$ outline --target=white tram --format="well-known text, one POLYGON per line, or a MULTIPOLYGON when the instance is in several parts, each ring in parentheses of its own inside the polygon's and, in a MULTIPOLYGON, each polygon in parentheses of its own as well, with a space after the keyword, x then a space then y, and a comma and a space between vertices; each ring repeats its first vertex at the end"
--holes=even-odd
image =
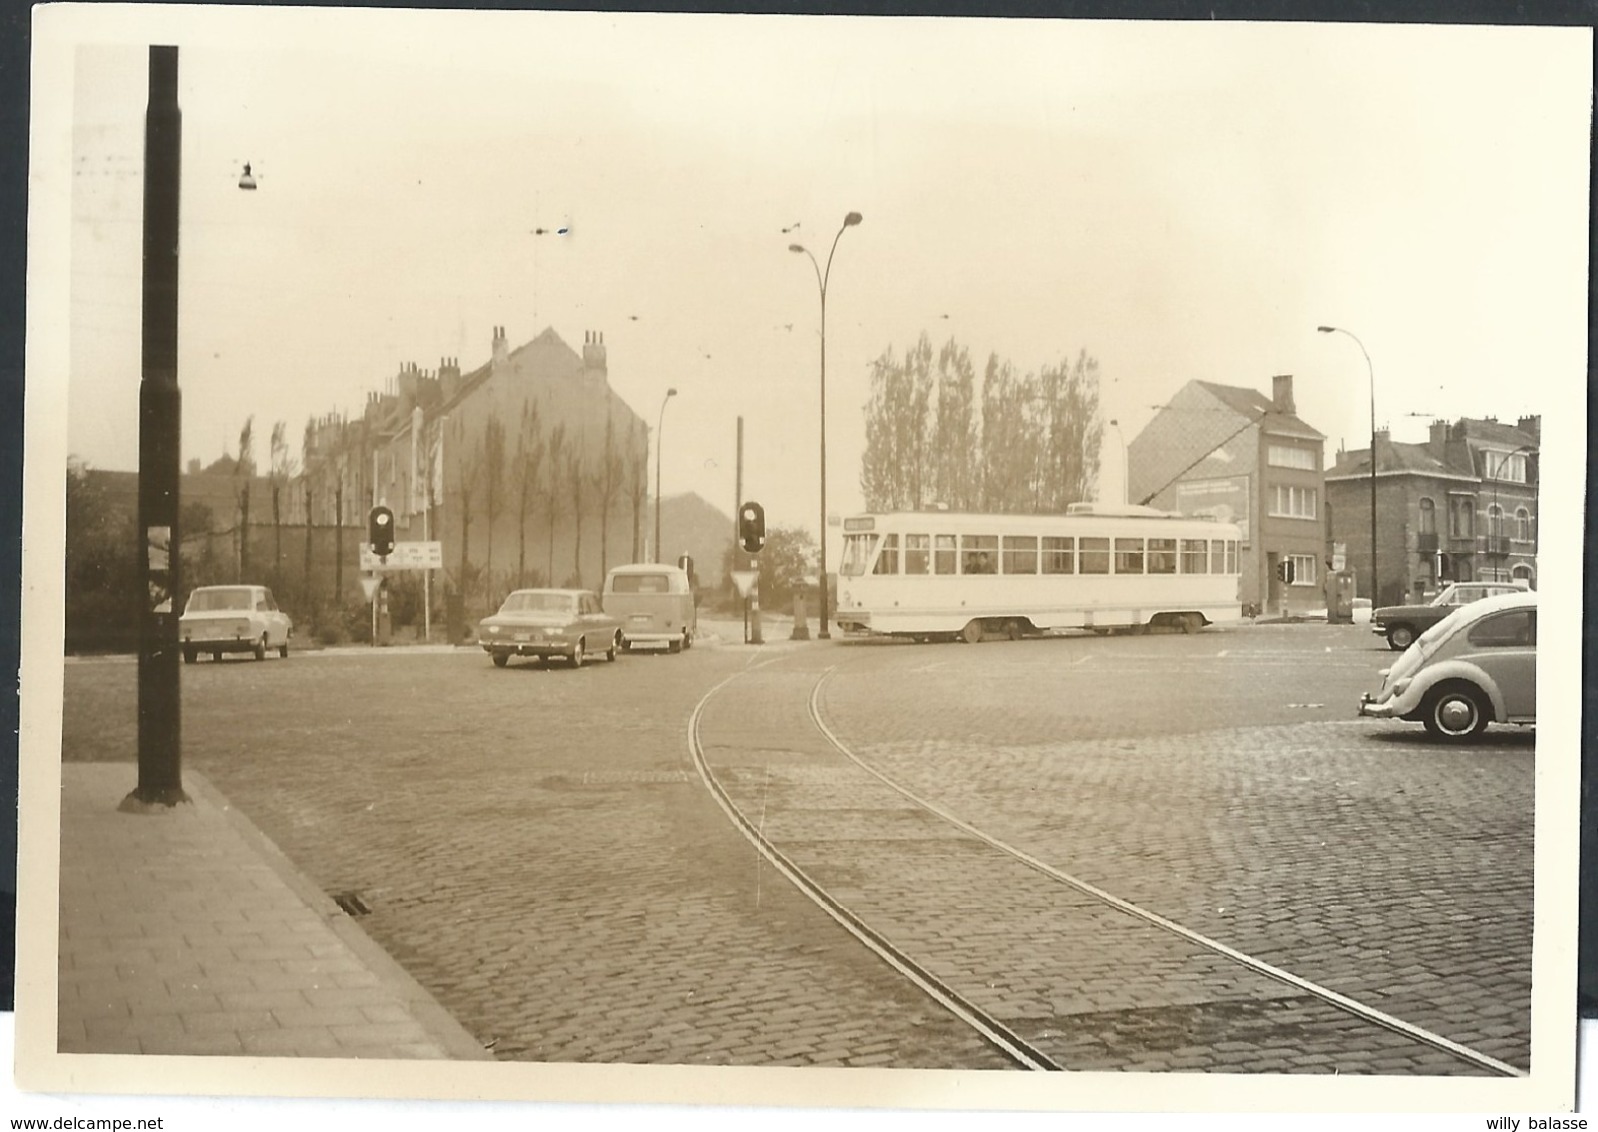
POLYGON ((973 643, 993 634, 1014 639, 1035 631, 1065 628, 1102 629, 1167 625, 1193 633, 1208 623, 1241 618, 1237 526, 1138 506, 1078 503, 1062 515, 993 515, 928 511, 852 516, 844 520, 844 549, 839 571, 834 619, 842 630, 927 639, 958 634, 973 643))

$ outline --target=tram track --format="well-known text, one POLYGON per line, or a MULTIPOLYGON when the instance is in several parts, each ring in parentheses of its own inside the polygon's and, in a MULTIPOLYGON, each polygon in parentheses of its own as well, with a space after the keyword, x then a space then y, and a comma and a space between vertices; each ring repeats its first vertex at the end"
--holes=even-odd
MULTIPOLYGON (((1017 867, 1044 881, 1045 889, 1029 888, 1029 904, 1043 903, 1061 918, 1076 916, 1099 923, 1103 937, 1126 939, 1129 931, 1153 932, 1173 943, 1140 943, 1156 952, 1172 947, 1203 959, 1196 965, 1214 987, 1212 1007, 1224 1006, 1240 978, 1248 982, 1250 1010, 1263 1003, 1290 1003, 1293 1011, 1324 1017, 1327 1011, 1387 1035, 1388 1046, 1418 1046, 1476 1073, 1526 1077, 1524 1070, 1243 951, 1095 885, 985 831, 878 770, 856 754, 825 719, 821 694, 839 665, 815 673, 786 673, 790 680, 810 678, 803 708, 805 757, 787 767, 784 783, 791 790, 808 778, 836 785, 841 774, 893 796, 897 808, 873 810, 862 824, 879 827, 876 833, 838 837, 839 844, 855 844, 892 854, 893 839, 881 840, 881 830, 902 827, 913 818, 919 831, 936 826, 965 854, 987 854, 983 869, 1017 867), (824 771, 813 765, 823 751, 834 759, 824 771), (1282 988, 1278 997, 1258 989, 1261 982, 1282 988)), ((767 806, 772 762, 766 761, 758 810, 740 766, 711 756, 703 732, 707 711, 759 669, 769 677, 783 656, 750 666, 715 685, 697 704, 689 722, 689 748, 695 770, 720 808, 773 869, 866 947, 1021 1068, 1048 1071, 1078 1068, 1047 1041, 1059 1028, 1021 1025, 993 1006, 967 956, 955 961, 929 950, 926 938, 905 930, 904 916, 877 915, 858 894, 864 883, 828 884, 826 874, 842 867, 819 860, 816 837, 790 831, 788 838, 772 833, 773 817, 767 806)), ((793 810, 800 818, 818 812, 817 805, 793 810)), ((1117 1002, 1114 985, 1102 990, 1105 999, 1117 1002)), ((794 711, 786 739, 796 740, 794 711)))

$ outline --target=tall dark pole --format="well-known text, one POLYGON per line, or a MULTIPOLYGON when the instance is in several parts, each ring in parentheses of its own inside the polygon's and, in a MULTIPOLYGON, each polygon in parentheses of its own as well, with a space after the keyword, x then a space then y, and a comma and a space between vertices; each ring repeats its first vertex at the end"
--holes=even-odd
POLYGON ((846 216, 832 243, 824 272, 807 248, 796 243, 789 246, 791 252, 801 252, 809 257, 816 272, 820 297, 820 546, 819 578, 820 600, 818 635, 820 639, 830 639, 829 592, 827 578, 827 548, 825 386, 826 348, 825 344, 827 283, 830 277, 830 266, 843 231, 862 222, 862 214, 850 211, 846 216))
POLYGON ((1374 373, 1370 357, 1359 338, 1349 331, 1338 327, 1320 326, 1316 329, 1322 333, 1341 333, 1354 340, 1366 360, 1370 386, 1370 554, 1371 586, 1370 599, 1374 608, 1378 604, 1377 543, 1377 438, 1374 391, 1374 373))
POLYGON ((141 614, 138 665, 138 783, 121 808, 135 810, 187 801, 181 778, 181 708, 178 627, 181 580, 179 497, 181 394, 177 378, 181 114, 177 100, 178 50, 174 45, 149 48, 149 91, 146 121, 143 232, 143 282, 138 525, 141 614))
POLYGON ((678 393, 675 388, 669 388, 663 399, 657 423, 656 443, 657 457, 655 504, 655 531, 653 561, 657 563, 662 561, 661 536, 661 451, 663 447, 663 417, 667 402, 678 393))

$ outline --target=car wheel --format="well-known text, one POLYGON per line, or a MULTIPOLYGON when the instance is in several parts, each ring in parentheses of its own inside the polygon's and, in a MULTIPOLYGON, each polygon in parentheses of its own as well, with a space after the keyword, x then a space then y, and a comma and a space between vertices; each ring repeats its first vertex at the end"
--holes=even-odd
POLYGON ((504 652, 495 652, 491 654, 493 664, 497 667, 502 668, 507 666, 509 659, 509 654, 504 652))
POLYGON ((264 661, 267 649, 267 639, 264 633, 256 644, 254 650, 254 658, 258 661, 264 661))
POLYGON ((623 644, 622 635, 618 629, 612 639, 610 645, 606 651, 606 658, 608 662, 615 662, 617 655, 623 644))
POLYGON ((1478 689, 1468 684, 1454 683, 1440 686, 1428 695, 1423 712, 1423 721, 1427 731, 1435 737, 1451 741, 1462 741, 1475 738, 1484 731, 1490 719, 1491 711, 1486 699, 1478 689))
POLYGON ((570 663, 573 668, 580 668, 584 662, 584 640, 580 635, 570 655, 570 663))
POLYGON ((185 663, 194 665, 197 661, 197 651, 193 649, 184 649, 183 654, 185 663))
POLYGON ((1411 626, 1404 624, 1395 624, 1388 629, 1386 637, 1391 649, 1395 651, 1402 651, 1408 648, 1415 638, 1415 633, 1411 626))
POLYGON ((693 639, 693 633, 689 630, 685 629, 683 639, 683 649, 687 650, 692 647, 693 639))

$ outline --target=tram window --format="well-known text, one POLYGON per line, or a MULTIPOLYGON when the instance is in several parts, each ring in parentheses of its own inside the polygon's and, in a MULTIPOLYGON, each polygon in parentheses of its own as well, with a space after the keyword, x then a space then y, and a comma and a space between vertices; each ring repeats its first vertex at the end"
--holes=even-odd
POLYGON ((1176 548, 1177 544, 1176 539, 1149 539, 1148 544, 1148 573, 1153 574, 1176 574, 1177 562, 1176 548))
POLYGON ((1115 543, 1115 574, 1142 574, 1144 570, 1144 540, 1140 538, 1116 538, 1115 543))
POLYGON ((1008 575, 1027 575, 1036 574, 1038 570, 1038 538, 1034 536, 1003 536, 1003 572, 1008 575))
POLYGON ((1181 544, 1182 550, 1181 572, 1185 574, 1206 574, 1208 564, 1208 550, 1206 540, 1183 539, 1181 544))
POLYGON ((1238 542, 1234 540, 1226 540, 1226 574, 1238 574, 1238 542))
POLYGON ((950 534, 934 535, 933 573, 941 575, 952 575, 957 573, 957 536, 950 534))
POLYGON ((998 536, 966 535, 961 539, 961 572, 965 574, 992 574, 998 572, 998 536))
POLYGON ((1079 541, 1079 572, 1083 574, 1108 574, 1110 562, 1110 540, 1106 538, 1083 537, 1079 541))
POLYGON ((1070 574, 1074 572, 1075 560, 1074 538, 1068 537, 1044 536, 1042 540, 1042 572, 1046 574, 1070 574))
POLYGON ((899 537, 897 533, 891 533, 884 536, 882 548, 873 567, 873 574, 880 575, 897 575, 899 571, 899 550, 898 541, 899 537))
POLYGON ((904 571, 906 575, 925 575, 930 573, 930 536, 923 534, 905 534, 904 571))
POLYGON ((1226 562, 1226 542, 1222 540, 1212 540, 1210 544, 1210 574, 1224 574, 1229 573, 1226 562))

